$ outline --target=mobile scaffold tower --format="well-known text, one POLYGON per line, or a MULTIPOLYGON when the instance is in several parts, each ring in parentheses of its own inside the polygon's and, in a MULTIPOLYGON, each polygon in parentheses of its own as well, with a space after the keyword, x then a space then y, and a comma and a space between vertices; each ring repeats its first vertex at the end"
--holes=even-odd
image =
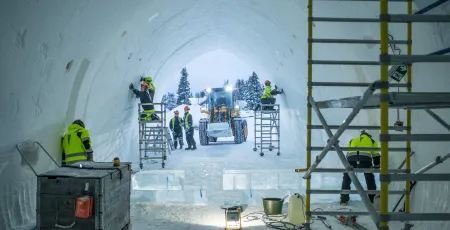
POLYGON ((280 108, 279 104, 261 104, 260 106, 261 110, 256 110, 254 117, 254 136, 255 138, 253 151, 257 151, 259 146, 260 152, 260 156, 264 156, 264 150, 274 151, 274 149, 279 157, 280 153, 280 108))
MULTIPOLYGON (((428 55, 412 55, 412 22, 450 22, 450 15, 421 15, 424 10, 412 14, 412 0, 393 0, 389 2, 407 2, 407 14, 389 14, 388 7, 388 0, 352 0, 356 1, 373 2, 379 4, 380 18, 345 18, 313 17, 313 0, 308 0, 308 72, 307 125, 307 164, 305 169, 296 169, 295 172, 306 172, 303 177, 306 181, 306 216, 305 229, 311 229, 311 216, 316 215, 370 215, 379 230, 389 230, 389 221, 404 221, 404 230, 411 229, 410 221, 450 221, 450 213, 410 213, 410 200, 411 182, 422 181, 450 181, 450 174, 422 174, 426 171, 448 158, 449 154, 437 159, 417 172, 411 174, 411 141, 450 141, 450 134, 411 134, 411 109, 417 109, 424 110, 450 131, 450 126, 433 112, 429 109, 450 108, 450 93, 444 92, 424 92, 416 93, 412 92, 412 64, 418 62, 439 63, 450 62, 450 56, 439 55, 439 51, 428 55), (380 65, 380 80, 370 83, 330 82, 314 82, 312 68, 314 64, 329 65, 380 65), (356 61, 312 60, 312 49, 313 43, 358 44, 380 44, 382 50, 378 61, 356 61), (380 23, 380 40, 350 39, 325 39, 313 37, 313 22, 380 23), (368 212, 326 211, 310 211, 310 194, 340 194, 342 193, 353 194, 359 194, 368 212), (380 130, 380 148, 345 148, 339 146, 339 139, 345 129, 353 129, 380 130), (311 176, 312 172, 348 173, 357 190, 311 190, 311 176), (368 87, 362 96, 315 102, 312 93, 313 86, 320 87, 368 87), (351 167, 343 151, 381 151, 381 169, 355 169, 351 167), (380 126, 350 126, 351 122, 362 109, 380 109, 380 126), (320 110, 329 108, 352 108, 352 111, 341 125, 328 125, 320 110), (364 190, 355 172, 373 172, 380 173, 381 191, 370 191, 364 190), (389 40, 388 23, 407 23, 407 40, 389 40), (345 169, 317 168, 320 163, 329 151, 336 151, 345 169), (389 82, 389 64, 396 68, 403 65, 407 67, 407 75, 406 84, 394 84, 389 82), (406 110, 406 127, 389 126, 389 108, 406 110), (403 212, 388 212, 388 194, 402 194, 406 197, 403 212), (312 129, 323 129, 330 139, 325 147, 311 147, 311 133, 312 129), (388 169, 390 152, 405 152, 406 169, 388 169), (394 55, 388 53, 389 44, 407 44, 407 55, 394 55), (405 181, 405 191, 388 191, 388 184, 393 181, 405 181), (380 212, 376 211, 366 194, 380 194, 380 212), (389 142, 401 142, 406 142, 406 148, 389 148, 389 142), (322 125, 312 125, 312 110, 314 110, 322 125), (389 87, 406 87, 407 92, 389 92, 389 87), (398 130, 399 128, 406 130, 406 134, 391 134, 388 130, 398 130), (311 164, 311 151, 322 151, 311 164), (380 90, 380 94, 375 94, 375 90, 380 90), (331 129, 337 129, 336 133, 332 133, 331 129)), ((433 7, 440 4, 433 3, 428 8, 433 7)))
POLYGON ((167 137, 166 116, 166 104, 162 103, 139 103, 138 109, 139 131, 139 139, 140 167, 142 170, 143 166, 143 162, 149 161, 154 161, 154 159, 161 159, 161 164, 163 169, 166 166, 164 161, 168 158, 166 154, 168 149, 167 137), (154 114, 159 116, 159 120, 141 120, 140 118, 141 114, 146 114, 146 112, 142 111, 141 105, 154 105, 155 109, 154 114), (153 157, 148 155, 153 154, 153 157))

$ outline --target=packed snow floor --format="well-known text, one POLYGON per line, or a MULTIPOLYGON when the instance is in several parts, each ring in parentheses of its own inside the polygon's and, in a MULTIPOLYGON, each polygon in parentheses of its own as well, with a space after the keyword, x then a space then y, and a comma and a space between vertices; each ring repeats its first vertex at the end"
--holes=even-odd
MULTIPOLYGON (((273 197, 282 198, 287 195, 296 193, 305 194, 303 174, 293 172, 295 168, 301 167, 299 159, 305 155, 284 154, 281 150, 281 156, 276 156, 276 152, 265 152, 265 157, 260 157, 258 152, 253 152, 253 121, 249 119, 249 137, 246 143, 238 145, 234 144, 231 138, 219 138, 218 142, 205 146, 199 145, 197 129, 195 133, 198 149, 194 151, 178 150, 173 151, 168 157, 165 169, 161 168, 160 162, 145 164, 143 169, 134 175, 133 182, 131 218, 132 222, 132 229, 141 230, 145 229, 186 230, 202 230, 225 229, 224 212, 219 206, 223 205, 240 205, 244 206, 243 229, 269 229, 261 219, 263 212, 262 197, 273 197)), ((340 195, 313 195, 312 200, 312 209, 319 208, 328 211, 335 211, 342 208, 338 203, 340 195)), ((330 175, 314 176, 315 180, 311 188, 334 189, 339 189, 342 177, 342 173, 330 175)), ((366 211, 356 195, 351 195, 352 202, 349 207, 354 211, 366 211)), ((376 229, 371 219, 367 216, 360 216, 357 221, 369 229, 376 229)), ((335 229, 348 229, 331 216, 327 216, 327 222, 335 229)), ((314 220, 313 229, 329 229, 319 220, 314 220)), ((287 215, 288 197, 283 207, 283 214, 287 215)), ((283 220, 288 221, 287 217, 283 220)))
MULTIPOLYGON (((225 218, 224 211, 217 206, 209 205, 164 204, 142 203, 136 203, 132 205, 131 216, 131 229, 136 230, 153 229, 176 230, 215 230, 224 229, 225 223, 225 218)), ((263 212, 262 206, 250 206, 245 208, 242 214, 243 230, 258 230, 275 229, 267 226, 261 219, 263 212)), ((347 230, 352 228, 342 225, 334 217, 326 216, 326 222, 335 230, 347 230)), ((361 216, 357 218, 357 223, 371 230, 376 228, 371 219, 367 216, 361 216)), ((336 203, 332 204, 327 203, 321 204, 312 204, 312 209, 320 208, 327 210, 336 210, 344 207, 336 203)), ((311 226, 313 230, 330 230, 324 223, 314 217, 311 226)), ((361 202, 354 202, 354 204, 345 208, 352 208, 352 211, 366 211, 361 202)), ((288 210, 288 205, 284 205, 283 210, 284 216, 278 217, 273 217, 273 219, 288 222, 287 214, 288 210)), ((279 223, 274 223, 271 225, 281 227, 280 229, 299 229, 289 224, 284 225, 279 223)), ((401 229, 402 223, 394 223, 390 222, 391 229, 401 229)))

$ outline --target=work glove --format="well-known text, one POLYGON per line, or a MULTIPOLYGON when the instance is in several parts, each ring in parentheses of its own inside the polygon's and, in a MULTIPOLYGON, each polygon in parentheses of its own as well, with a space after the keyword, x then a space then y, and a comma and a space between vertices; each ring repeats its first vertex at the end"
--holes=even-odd
POLYGON ((145 81, 145 79, 146 78, 142 77, 141 76, 140 81, 145 81))
POLYGON ((134 86, 133 83, 130 83, 129 88, 130 90, 134 90, 134 86))

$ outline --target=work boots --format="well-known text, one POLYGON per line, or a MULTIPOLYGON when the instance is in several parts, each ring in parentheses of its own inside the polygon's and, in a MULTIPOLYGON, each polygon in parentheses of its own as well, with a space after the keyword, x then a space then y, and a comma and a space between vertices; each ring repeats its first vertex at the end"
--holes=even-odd
POLYGON ((197 149, 195 145, 194 145, 192 149, 190 150, 196 150, 197 149))
POLYGON ((184 149, 186 150, 191 150, 192 149, 191 146, 187 146, 189 147, 184 149))

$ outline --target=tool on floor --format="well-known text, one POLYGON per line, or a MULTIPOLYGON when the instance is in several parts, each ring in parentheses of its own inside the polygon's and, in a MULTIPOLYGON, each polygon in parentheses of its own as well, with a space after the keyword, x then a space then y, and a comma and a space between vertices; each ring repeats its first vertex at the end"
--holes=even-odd
POLYGON ((356 220, 358 216, 335 216, 338 221, 340 221, 340 223, 346 226, 348 226, 354 229, 359 230, 368 230, 368 229, 357 223, 356 220))
POLYGON ((324 225, 330 229, 332 229, 332 227, 326 220, 327 218, 323 216, 317 216, 317 217, 324 225))

